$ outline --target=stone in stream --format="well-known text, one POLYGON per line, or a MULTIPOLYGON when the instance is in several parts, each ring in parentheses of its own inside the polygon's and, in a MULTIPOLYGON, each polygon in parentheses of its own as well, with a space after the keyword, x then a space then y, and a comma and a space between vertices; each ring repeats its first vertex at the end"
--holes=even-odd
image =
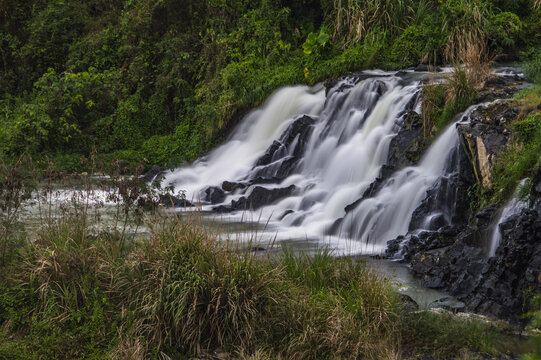
POLYGON ((160 203, 167 207, 193 207, 194 205, 189 201, 188 200, 179 198, 172 195, 163 195, 163 194, 159 196, 160 203))
POLYGON ((165 168, 155 165, 154 166, 153 166, 145 174, 140 177, 140 180, 145 183, 151 183, 154 181, 160 181, 162 176, 165 171, 165 168))
POLYGON ((209 203, 215 204, 222 203, 226 198, 226 194, 222 188, 218 187, 207 187, 209 188, 205 189, 205 194, 204 201, 211 202, 209 203))
POLYGON ((224 191, 229 192, 233 192, 238 189, 242 189, 246 188, 246 185, 242 183, 232 182, 228 181, 224 181, 221 186, 224 191))
POLYGON ((264 187, 260 186, 254 187, 252 191, 248 197, 240 197, 237 201, 231 201, 231 210, 241 210, 256 209, 261 207, 265 205, 268 205, 280 199, 291 196, 296 189, 295 185, 290 185, 289 187, 283 188, 276 188, 268 189, 264 187))

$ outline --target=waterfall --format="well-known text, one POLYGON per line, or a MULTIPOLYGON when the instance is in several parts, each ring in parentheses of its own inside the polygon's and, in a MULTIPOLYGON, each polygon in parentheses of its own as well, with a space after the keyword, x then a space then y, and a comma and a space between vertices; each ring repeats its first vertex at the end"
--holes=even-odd
POLYGON ((221 185, 223 181, 237 179, 249 172, 254 164, 266 149, 285 129, 297 115, 306 114, 316 116, 321 112, 325 101, 325 92, 322 86, 318 86, 311 88, 304 86, 291 86, 277 91, 261 108, 250 113, 233 133, 232 137, 226 142, 189 166, 177 169, 167 174, 165 181, 170 184, 174 184, 175 188, 186 191, 186 199, 200 201, 204 187, 221 185))
POLYGON ((525 184, 528 179, 523 179, 517 187, 513 196, 507 203, 501 211, 498 219, 495 224, 492 228, 490 233, 491 233, 489 244, 489 249, 488 256, 493 257, 496 253, 496 251, 500 244, 502 237, 500 229, 500 224, 504 223, 511 217, 519 213, 528 207, 527 201, 521 200, 519 196, 519 191, 521 187, 525 184))
MULTIPOLYGON (((200 200, 205 209, 218 209, 232 212, 232 217, 244 217, 243 209, 256 208, 260 218, 271 221, 279 230, 278 238, 286 239, 297 238, 334 240, 345 239, 358 251, 380 253, 385 250, 387 241, 407 233, 413 213, 427 196, 427 191, 438 181, 452 172, 448 165, 459 144, 456 125, 449 126, 428 149, 418 165, 398 170, 384 181, 372 197, 363 198, 363 194, 380 175, 382 167, 386 162, 391 141, 404 124, 406 117, 412 112, 419 112, 421 87, 420 82, 414 78, 407 81, 388 72, 344 78, 326 92, 321 85, 311 88, 299 86, 283 88, 270 97, 264 106, 248 115, 241 123, 228 141, 191 165, 167 173, 164 182, 186 192, 188 199, 200 200)), ((464 121, 475 107, 471 107, 459 121, 464 121)))
POLYGON ((353 211, 348 213, 342 224, 347 235, 367 244, 373 241, 377 247, 385 246, 387 241, 407 233, 412 214, 426 196, 428 190, 443 174, 446 166, 447 160, 453 151, 458 145, 458 132, 454 124, 447 128, 429 149, 418 166, 406 168, 395 173, 385 183, 379 192, 373 197, 366 199, 359 203, 353 211))

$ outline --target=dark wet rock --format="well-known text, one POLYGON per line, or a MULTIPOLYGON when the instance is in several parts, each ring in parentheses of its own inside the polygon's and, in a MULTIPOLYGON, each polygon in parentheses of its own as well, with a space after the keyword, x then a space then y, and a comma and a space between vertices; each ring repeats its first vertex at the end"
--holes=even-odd
POLYGON ((445 174, 432 186, 428 190, 425 198, 414 212, 408 230, 413 231, 418 229, 433 230, 437 230, 444 226, 452 225, 456 227, 467 223, 469 212, 469 204, 468 191, 475 182, 470 161, 468 155, 463 146, 458 146, 445 161, 446 165, 445 174))
POLYGON ((256 178, 271 179, 274 183, 287 177, 293 173, 297 165, 302 158, 306 147, 307 142, 313 130, 314 119, 305 115, 293 121, 278 140, 273 142, 266 151, 264 155, 258 159, 254 169, 255 171, 253 177, 256 178))
POLYGON ((404 121, 403 125, 396 136, 392 138, 389 150, 387 165, 394 170, 399 170, 404 167, 413 165, 420 159, 422 152, 426 147, 426 142, 424 141, 422 120, 420 115, 413 111, 409 111, 404 121))
MULTIPOLYGON (((449 167, 455 166, 455 171, 447 171, 448 175, 431 188, 422 204, 413 214, 409 234, 397 238, 388 243, 387 255, 401 257, 411 264, 412 271, 422 278, 425 286, 443 290, 456 297, 470 310, 496 317, 518 321, 522 313, 528 311, 531 299, 528 294, 541 294, 541 169, 533 178, 529 207, 500 224, 502 239, 494 257, 488 258, 487 249, 496 215, 500 206, 492 205, 470 216, 468 192, 473 184, 480 183, 486 188, 492 187, 491 171, 496 156, 506 147, 511 135, 505 126, 518 116, 519 111, 506 101, 501 101, 486 107, 481 107, 472 113, 470 122, 458 125, 461 142, 459 150, 449 162, 449 167), (431 231, 413 231, 424 227, 431 231), (427 223, 428 216, 432 216, 431 222, 427 223)), ((499 86, 497 81, 493 86, 499 86)))
POLYGON ((510 114, 506 115, 504 114, 496 116, 501 120, 494 120, 494 118, 489 116, 490 121, 486 117, 487 112, 492 112, 496 108, 500 108, 502 104, 497 104, 486 109, 482 109, 472 114, 472 121, 468 124, 459 124, 458 129, 461 136, 461 141, 471 163, 476 180, 482 183, 484 187, 489 188, 492 186, 492 176, 491 172, 492 166, 497 155, 506 145, 510 137, 509 131, 503 126, 489 123, 489 121, 496 122, 500 124, 508 121, 507 116, 516 116, 512 110, 505 104, 506 110, 510 114))
POLYGON ((246 184, 234 182, 226 181, 225 180, 222 184, 222 189, 227 192, 233 192, 239 189, 243 189, 246 188, 246 184))
POLYGON ((140 177, 141 182, 150 183, 156 180, 160 181, 162 176, 164 173, 166 169, 162 167, 156 165, 152 166, 150 170, 140 177))
POLYGON ((220 205, 212 208, 213 211, 219 213, 226 213, 234 211, 236 209, 234 209, 230 206, 224 205, 220 205))
POLYGON ((462 302, 457 300, 457 299, 450 297, 444 297, 446 298, 439 299, 435 301, 430 304, 429 305, 430 308, 439 308, 454 312, 464 311, 466 307, 466 305, 462 302))
POLYGON ((160 195, 159 200, 160 198, 160 203, 168 207, 193 207, 194 205, 189 201, 185 199, 179 198, 172 195, 160 195))
POLYGON ((219 187, 208 187, 205 191, 205 195, 204 200, 213 204, 216 204, 224 202, 226 198, 226 193, 219 187))
POLYGON ((490 102, 499 99, 505 99, 510 97, 518 91, 516 86, 520 84, 524 79, 517 75, 518 76, 494 76, 490 78, 486 81, 484 86, 481 90, 478 95, 478 102, 490 102))
POLYGON ((477 213, 475 217, 477 226, 484 229, 488 229, 488 228, 492 223, 494 221, 494 217, 499 207, 498 205, 491 205, 484 208, 477 213))
MULTIPOLYGON (((404 243, 401 250, 405 254, 404 258, 410 262, 413 272, 420 276, 425 286, 445 290, 463 302, 469 310, 500 318, 518 321, 521 314, 531 309, 531 294, 541 294, 541 214, 538 210, 539 192, 533 191, 529 202, 530 206, 500 224, 502 239, 494 257, 488 258, 486 248, 496 211, 496 206, 492 206, 478 212, 475 217, 476 222, 459 228, 422 233, 418 235, 409 235, 393 240, 388 248, 398 251, 400 243, 404 243)), ((541 181, 540 170, 534 178, 532 186, 536 187, 541 181)))
POLYGON ((511 217, 499 226, 503 230, 502 239, 494 257, 490 259, 489 268, 475 294, 471 294, 465 298, 470 301, 473 309, 482 312, 506 318, 512 315, 519 315, 522 311, 526 312, 529 299, 528 294, 541 293, 541 217, 538 212, 533 209, 527 209, 517 216, 511 217), (481 294, 481 300, 475 298, 481 294), (526 308, 522 308, 525 303, 526 308))
POLYGON ((256 164, 256 166, 261 166, 270 164, 273 160, 273 158, 276 153, 283 145, 281 142, 275 140, 269 147, 266 151, 264 155, 259 158, 256 164))
POLYGON ((283 198, 291 196, 296 189, 295 185, 290 185, 289 187, 283 188, 278 188, 268 189, 264 187, 258 186, 254 187, 252 191, 248 197, 240 197, 237 201, 231 201, 231 209, 235 210, 239 210, 256 209, 261 207, 275 202, 283 198))

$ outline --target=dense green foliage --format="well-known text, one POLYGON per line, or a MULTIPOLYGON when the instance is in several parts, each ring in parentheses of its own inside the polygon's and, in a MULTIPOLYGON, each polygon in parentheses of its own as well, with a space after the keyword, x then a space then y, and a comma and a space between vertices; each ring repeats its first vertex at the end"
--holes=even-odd
POLYGON ((541 12, 535 1, 433 0, 412 1, 350 0, 311 0, 205 1, 131 0, 73 2, 58 0, 33 0, 29 1, 1 0, 0 54, 0 154, 10 159, 24 152, 55 157, 67 168, 77 156, 86 156, 95 148, 98 152, 131 161, 146 158, 152 163, 171 165, 194 158, 217 143, 248 109, 258 105, 278 87, 295 83, 312 84, 325 78, 368 67, 403 67, 419 63, 440 63, 450 60, 466 38, 483 41, 492 54, 509 54, 540 44, 541 12))
MULTIPOLYGON (((518 119, 510 125, 510 129, 513 133, 513 137, 510 143, 498 157, 492 170, 494 181, 493 189, 486 191, 485 197, 491 198, 485 203, 495 203, 505 199, 512 195, 515 189, 521 180, 527 178, 531 179, 535 174, 536 169, 541 165, 541 112, 534 110, 522 118, 518 119)), ((529 109, 536 109, 541 103, 541 90, 538 86, 531 89, 524 90, 517 95, 517 100, 522 107, 529 109)), ((522 191, 522 194, 528 194, 530 189, 531 182, 528 182, 522 191)))

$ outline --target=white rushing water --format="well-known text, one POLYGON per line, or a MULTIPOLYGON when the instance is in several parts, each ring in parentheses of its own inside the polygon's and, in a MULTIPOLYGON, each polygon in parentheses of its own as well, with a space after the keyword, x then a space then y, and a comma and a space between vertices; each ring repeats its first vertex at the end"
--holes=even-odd
POLYGON ((430 148, 423 158, 418 166, 406 168, 397 172, 386 182, 378 193, 373 198, 369 198, 360 203, 355 210, 349 213, 344 222, 345 226, 349 228, 348 235, 355 238, 369 245, 371 241, 379 245, 385 245, 387 241, 407 232, 412 214, 425 197, 428 189, 443 175, 446 164, 446 160, 458 144, 458 133, 454 124, 447 128, 444 132, 430 148))
POLYGON ((283 132, 296 116, 303 114, 313 115, 317 116, 321 111, 325 102, 325 92, 322 86, 311 88, 303 86, 294 86, 280 89, 266 102, 262 108, 254 111, 246 117, 227 142, 212 151, 207 155, 190 166, 179 168, 167 175, 166 182, 174 184, 176 189, 186 191, 186 199, 198 201, 201 196, 201 191, 208 186, 216 186, 227 180, 233 181, 242 177, 250 171, 256 161, 273 141, 283 132))
POLYGON ((527 201, 520 199, 519 194, 519 189, 525 184, 528 179, 523 179, 517 187, 515 191, 514 195, 510 201, 504 206, 503 210, 501 210, 500 215, 497 221, 493 227, 491 233, 489 245, 489 251, 488 253, 489 257, 493 257, 496 253, 501 241, 502 237, 500 225, 511 217, 519 213, 528 207, 527 201))
MULTIPOLYGON (((230 193, 222 204, 226 205, 241 197, 250 195, 255 186, 263 186, 268 189, 295 186, 293 194, 276 203, 257 210, 258 216, 264 221, 270 220, 272 232, 279 239, 314 239, 329 246, 350 252, 377 253, 384 251, 387 241, 406 233, 412 214, 426 196, 427 191, 445 172, 447 159, 458 145, 458 134, 455 124, 446 129, 427 151, 418 166, 410 167, 398 171, 385 181, 374 196, 364 199, 346 214, 345 208, 358 200, 379 175, 387 159, 390 142, 402 125, 408 111, 419 111, 420 83, 413 81, 405 85, 400 78, 387 74, 374 74, 378 76, 359 81, 352 78, 342 80, 325 96, 323 88, 288 87, 276 92, 261 109, 253 112, 242 122, 230 140, 190 166, 177 169, 166 175, 165 182, 187 192, 187 199, 203 199, 204 190, 211 186, 220 186, 223 181, 240 182, 255 178, 261 167, 254 166, 266 150, 302 114, 310 115, 315 120, 302 157, 292 174, 279 181, 249 186, 246 191, 230 193), (332 229, 338 219, 342 219, 340 229, 332 229)), ((246 216, 241 212, 231 214, 232 218, 246 216)), ((473 107, 462 117, 467 119, 473 107)), ((289 149, 285 156, 289 159, 292 155, 289 149)), ((299 141, 298 136, 292 142, 299 141)))

